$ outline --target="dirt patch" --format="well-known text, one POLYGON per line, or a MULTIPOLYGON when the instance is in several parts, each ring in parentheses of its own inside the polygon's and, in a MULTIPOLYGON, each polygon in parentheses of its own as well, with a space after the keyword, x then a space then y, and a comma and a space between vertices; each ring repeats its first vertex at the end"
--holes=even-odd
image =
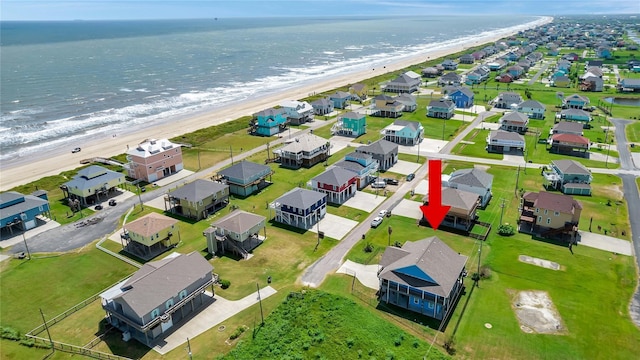
POLYGON ((624 193, 621 191, 620 186, 615 185, 612 185, 608 186, 602 186, 603 191, 613 194, 616 198, 616 200, 620 200, 624 198, 624 193))
POLYGON ((487 171, 491 168, 490 167, 489 165, 484 165, 474 164, 474 168, 485 171, 487 171))
POLYGON ((560 270, 561 267, 558 263, 547 260, 532 257, 525 255, 519 255, 518 260, 522 262, 549 269, 554 270, 560 270))
POLYGON ((520 325, 521 330, 527 333, 551 334, 560 335, 565 333, 566 329, 559 314, 555 308, 547 292, 541 291, 520 291, 515 296, 512 302, 513 307, 520 325))

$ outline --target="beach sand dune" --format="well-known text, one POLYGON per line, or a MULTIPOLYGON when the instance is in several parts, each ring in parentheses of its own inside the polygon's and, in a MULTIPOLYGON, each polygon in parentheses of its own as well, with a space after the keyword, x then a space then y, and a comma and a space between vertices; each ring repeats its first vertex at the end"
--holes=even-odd
MULTIPOLYGON (((389 72, 400 70, 426 61, 462 51, 467 48, 496 41, 512 34, 501 33, 494 35, 489 35, 481 40, 475 39, 453 46, 399 60, 389 59, 389 63, 383 67, 342 75, 319 82, 305 85, 286 91, 217 109, 213 112, 184 119, 171 123, 150 127, 144 131, 114 134, 101 138, 96 138, 86 143, 70 143, 57 149, 40 154, 35 154, 31 157, 0 165, 0 190, 5 191, 14 187, 31 182, 46 176, 56 175, 63 171, 71 170, 80 166, 80 160, 98 157, 110 157, 127 152, 127 146, 134 146, 146 139, 153 138, 171 138, 252 114, 275 105, 286 99, 302 99, 313 93, 320 93, 365 80, 389 72), (71 154, 71 149, 81 146, 81 152, 71 154)), ((546 17, 534 23, 530 27, 536 26, 551 22, 552 18, 546 17)))

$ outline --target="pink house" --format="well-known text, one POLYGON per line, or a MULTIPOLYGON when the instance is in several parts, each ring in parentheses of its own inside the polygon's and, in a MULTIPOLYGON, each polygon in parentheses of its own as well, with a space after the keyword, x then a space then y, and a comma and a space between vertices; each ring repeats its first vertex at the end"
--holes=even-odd
POLYGON ((173 143, 166 139, 157 140, 151 139, 143 142, 132 148, 127 151, 128 171, 130 177, 151 183, 179 171, 183 169, 183 162, 181 148, 179 145, 173 143))

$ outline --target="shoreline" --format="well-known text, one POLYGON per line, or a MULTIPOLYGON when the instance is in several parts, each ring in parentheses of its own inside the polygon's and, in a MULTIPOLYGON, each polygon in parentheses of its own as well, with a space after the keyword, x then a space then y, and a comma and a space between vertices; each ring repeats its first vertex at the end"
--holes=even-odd
POLYGON ((443 58, 451 54, 462 51, 470 47, 486 45, 514 34, 522 30, 536 27, 551 22, 553 17, 543 17, 539 20, 523 25, 519 28, 506 32, 499 31, 494 35, 489 34, 484 38, 465 41, 443 48, 411 56, 398 60, 391 60, 385 66, 343 74, 322 81, 303 84, 291 89, 265 96, 228 105, 205 113, 195 114, 187 114, 172 121, 165 121, 144 129, 137 129, 129 133, 120 133, 57 147, 42 153, 0 164, 0 190, 4 191, 52 175, 57 175, 61 172, 74 169, 80 166, 80 160, 98 157, 109 157, 125 153, 128 146, 135 146, 146 139, 153 138, 172 138, 201 129, 214 126, 252 114, 276 105, 284 99, 304 99, 311 93, 320 93, 336 89, 345 85, 360 82, 390 72, 401 70, 432 59, 443 58), (75 147, 81 147, 83 151, 73 154, 69 152, 75 147))

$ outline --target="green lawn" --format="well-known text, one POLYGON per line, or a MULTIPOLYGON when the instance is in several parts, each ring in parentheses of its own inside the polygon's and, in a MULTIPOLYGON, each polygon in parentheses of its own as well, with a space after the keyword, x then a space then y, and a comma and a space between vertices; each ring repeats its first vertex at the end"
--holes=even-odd
MULTIPOLYGON (((221 359, 245 359, 254 358, 259 354, 259 358, 272 358, 303 359, 307 358, 328 359, 384 358, 388 359, 397 358, 415 359, 422 358, 429 349, 429 343, 410 334, 382 319, 378 316, 372 315, 372 309, 363 307, 349 298, 316 290, 307 290, 288 297, 265 321, 265 325, 255 332, 255 337, 251 338, 249 333, 232 351, 221 359)), ((432 350, 427 359, 442 359, 449 358, 437 350, 432 350)))
POLYGON ((640 143, 640 121, 636 121, 626 126, 626 131, 627 139, 629 142, 640 143))
POLYGON ((486 139, 490 132, 490 130, 474 129, 465 137, 464 141, 455 146, 452 152, 453 154, 462 155, 492 159, 496 159, 503 160, 503 154, 489 152, 484 148, 487 146, 486 139))

